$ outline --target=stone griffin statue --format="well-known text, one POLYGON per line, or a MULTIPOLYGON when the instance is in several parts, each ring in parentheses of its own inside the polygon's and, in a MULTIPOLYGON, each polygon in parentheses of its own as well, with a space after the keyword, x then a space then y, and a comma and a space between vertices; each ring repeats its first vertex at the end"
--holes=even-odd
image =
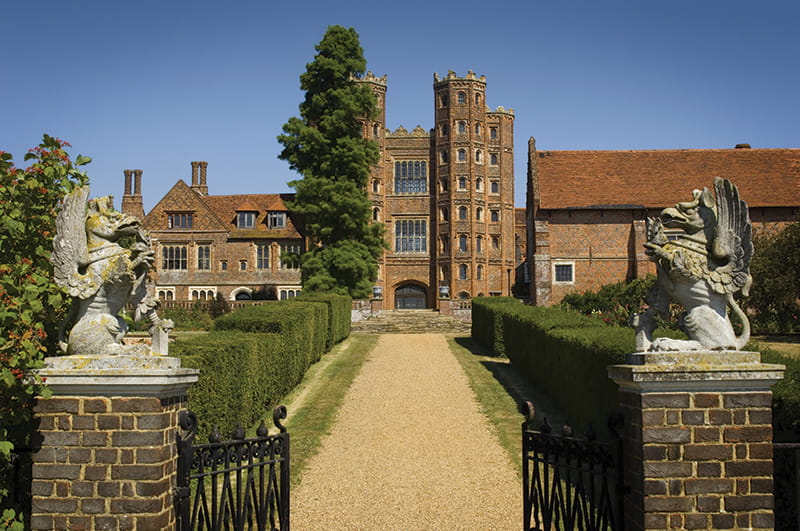
POLYGON ((738 290, 747 296, 752 281, 749 266, 753 251, 751 226, 747 204, 740 198, 737 187, 727 179, 716 177, 714 181, 715 198, 708 189, 694 190, 692 201, 679 203, 674 207, 663 209, 660 218, 648 218, 646 253, 657 266, 657 282, 648 297, 649 309, 633 317, 633 324, 636 330, 636 346, 638 351, 715 350, 739 350, 747 343, 750 333, 749 321, 733 297, 738 290), (677 340, 666 338, 652 339, 652 333, 656 326, 654 318, 656 312, 666 316, 671 301, 681 304, 685 310, 677 325, 688 335, 689 340, 677 340), (729 306, 743 325, 742 334, 737 337, 727 314, 729 306), (664 228, 684 230, 671 241, 664 232, 664 228))
POLYGON ((67 354, 82 355, 122 355, 167 354, 168 333, 172 326, 172 321, 160 319, 156 312, 158 301, 153 296, 152 281, 148 278, 154 259, 148 234, 142 230, 138 219, 116 211, 110 196, 88 200, 89 188, 85 186, 76 189, 66 196, 56 220, 56 233, 51 261, 54 266, 56 283, 72 298, 72 305, 60 331, 60 346, 67 354), (127 325, 118 313, 129 303, 135 307, 135 320, 147 318, 151 323, 152 349, 144 344, 124 345, 122 339, 127 331, 127 325))

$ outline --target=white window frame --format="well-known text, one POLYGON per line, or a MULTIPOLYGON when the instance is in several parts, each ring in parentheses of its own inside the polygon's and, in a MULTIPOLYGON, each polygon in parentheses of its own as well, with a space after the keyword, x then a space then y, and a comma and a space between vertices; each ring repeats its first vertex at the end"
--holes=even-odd
POLYGON ((155 290, 156 296, 159 300, 168 301, 172 301, 176 300, 175 295, 175 286, 156 286, 155 290), (160 297, 161 293, 171 293, 172 297, 170 300, 166 297, 162 298, 160 297))
POLYGON ((554 284, 567 285, 571 285, 575 284, 575 261, 554 261, 552 265, 552 276, 554 284), (570 266, 571 278, 570 280, 557 280, 556 271, 558 266, 570 266))
POLYGON ((191 300, 201 300, 193 298, 193 292, 198 291, 211 292, 211 298, 206 298, 207 301, 213 300, 216 298, 217 290, 217 286, 191 286, 188 288, 189 298, 191 300))

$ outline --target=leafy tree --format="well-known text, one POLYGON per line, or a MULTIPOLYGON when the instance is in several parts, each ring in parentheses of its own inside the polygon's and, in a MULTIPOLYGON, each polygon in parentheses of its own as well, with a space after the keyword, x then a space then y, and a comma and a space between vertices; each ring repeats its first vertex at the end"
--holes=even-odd
POLYGON ((294 257, 300 263, 304 291, 331 291, 359 298, 368 296, 377 276, 377 260, 384 248, 383 225, 370 222, 370 207, 366 187, 371 168, 379 159, 378 143, 363 138, 360 121, 374 116, 377 111, 375 96, 368 86, 359 83, 354 79, 364 74, 366 63, 356 30, 331 25, 322 40, 315 48, 318 53, 300 77, 301 88, 307 92, 299 108, 301 117, 291 117, 283 127, 284 133, 277 138, 285 148, 279 156, 304 177, 289 184, 296 190, 296 198, 288 206, 304 223, 305 230, 312 243, 311 248, 300 257, 294 257))
POLYGON ((229 312, 230 310, 230 306, 225 298, 221 293, 217 293, 215 297, 211 302, 208 309, 210 315, 212 319, 216 319, 216 318, 229 312))
POLYGON ((0 528, 22 528, 19 492, 16 500, 11 495, 14 491, 11 452, 14 448, 24 448, 30 444, 33 399, 36 394, 47 395, 34 371, 42 366, 45 354, 57 354, 57 330, 70 302, 55 283, 50 258, 57 208, 63 197, 76 186, 88 183, 87 175, 77 167, 91 162, 88 157, 78 156, 73 164, 64 148, 70 144, 45 134, 42 143, 24 156, 32 165, 23 170, 15 167, 10 154, 0 150, 0 332, 0 451, 0 528))
POLYGON ((784 333, 800 331, 800 254, 800 223, 793 223, 777 234, 757 234, 754 238, 754 252, 750 267, 753 280, 749 298, 744 300, 748 309, 754 311, 753 322, 754 331, 761 333, 784 333))

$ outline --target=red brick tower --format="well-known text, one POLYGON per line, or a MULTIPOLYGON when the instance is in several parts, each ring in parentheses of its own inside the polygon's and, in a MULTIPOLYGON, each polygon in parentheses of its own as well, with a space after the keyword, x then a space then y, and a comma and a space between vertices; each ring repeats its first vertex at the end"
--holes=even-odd
POLYGON ((499 107, 495 112, 487 109, 485 97, 486 82, 484 76, 478 77, 471 70, 462 79, 451 71, 442 78, 434 74, 435 114, 434 150, 435 184, 432 188, 435 244, 431 246, 436 266, 436 285, 449 287, 451 298, 466 298, 481 295, 509 295, 514 268, 513 111, 499 107))

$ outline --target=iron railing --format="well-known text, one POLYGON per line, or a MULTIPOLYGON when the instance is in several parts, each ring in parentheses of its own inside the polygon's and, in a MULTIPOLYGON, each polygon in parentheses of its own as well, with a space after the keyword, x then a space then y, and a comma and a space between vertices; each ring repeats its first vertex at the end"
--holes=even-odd
POLYGON ((526 420, 522 425, 523 471, 523 507, 524 529, 548 530, 577 530, 594 531, 623 529, 623 505, 622 444, 616 430, 619 425, 618 418, 608 424, 616 441, 612 444, 598 442, 590 429, 583 438, 574 438, 572 429, 568 424, 563 427, 560 434, 554 434, 546 418, 538 431, 531 428, 534 412, 533 404, 525 402, 526 420))
POLYGON ((237 428, 233 440, 221 441, 216 429, 212 431, 208 444, 192 445, 197 433, 197 417, 190 411, 180 411, 179 424, 184 433, 177 434, 178 456, 178 475, 175 493, 177 531, 202 530, 229 530, 288 531, 290 527, 290 467, 290 437, 280 420, 287 418, 285 406, 277 406, 273 413, 273 420, 280 433, 269 435, 263 420, 255 438, 246 438, 243 428, 237 428))

